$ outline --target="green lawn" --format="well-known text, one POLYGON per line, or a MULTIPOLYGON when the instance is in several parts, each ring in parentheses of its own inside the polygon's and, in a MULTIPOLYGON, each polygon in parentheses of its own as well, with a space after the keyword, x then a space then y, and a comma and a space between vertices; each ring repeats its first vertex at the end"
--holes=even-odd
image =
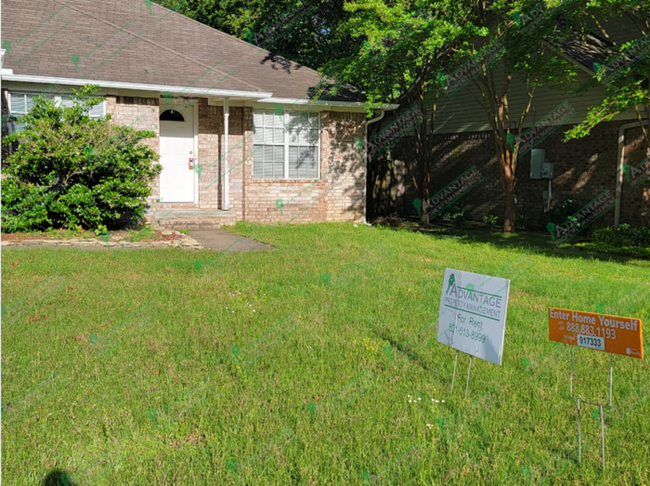
MULTIPOLYGON (((597 305, 647 320, 650 316, 650 261, 555 250, 549 237, 477 233, 454 237, 364 226, 322 224, 318 225, 259 227, 259 234, 277 250, 223 255, 209 251, 156 250, 96 251, 30 249, 2 251, 2 401, 5 405, 2 422, 2 482, 8 485, 65 484, 54 480, 64 471, 74 484, 135 485, 241 484, 374 485, 650 484, 650 368, 648 361, 619 356, 614 357, 614 409, 605 416, 607 471, 601 474, 600 422, 588 404, 583 409, 583 461, 577 464, 577 409, 569 394, 569 346, 548 342, 547 306, 596 312, 597 305), (448 267, 512 279, 502 367, 474 358, 468 396, 464 397, 468 358, 461 355, 453 395, 450 390, 455 351, 436 342, 437 320, 444 269, 448 267)), ((609 356, 596 350, 576 349, 574 392, 589 401, 608 401, 609 356)), ((650 332, 645 332, 644 349, 650 353, 650 332)), ((251 227, 240 223, 233 231, 244 233, 251 227)))

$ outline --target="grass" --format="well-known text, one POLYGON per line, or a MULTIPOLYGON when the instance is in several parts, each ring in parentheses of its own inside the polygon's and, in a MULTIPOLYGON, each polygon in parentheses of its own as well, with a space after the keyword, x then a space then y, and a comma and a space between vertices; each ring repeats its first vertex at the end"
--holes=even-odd
MULTIPOLYGON (((349 225, 321 224, 314 225, 257 227, 261 238, 275 247, 274 251, 219 255, 214 251, 138 250, 117 253, 38 249, 4 250, 2 303, 9 305, 56 271, 66 282, 41 303, 34 291, 26 315, 7 328, 3 318, 2 349, 2 403, 12 403, 3 416, 2 478, 5 485, 43 484, 65 472, 74 484, 278 484, 335 485, 388 484, 467 485, 486 484, 641 485, 650 483, 650 404, 647 385, 627 417, 606 416, 607 472, 601 474, 599 424, 588 405, 583 411, 583 462, 578 465, 574 439, 577 434, 576 403, 569 396, 569 349, 548 341, 547 306, 594 311, 598 303, 612 309, 622 302, 647 322, 650 315, 650 297, 640 290, 650 273, 650 261, 556 249, 548 237, 466 231, 464 236, 349 225), (467 398, 463 398, 468 358, 460 356, 454 391, 450 393, 455 351, 434 341, 445 267, 512 278, 502 367, 475 358, 467 398), (197 260, 220 262, 211 278, 199 278, 197 260), (527 250, 525 263, 513 274, 510 264, 527 250)), ((609 355, 580 348, 575 351, 575 393, 590 401, 607 402, 609 355)), ((616 356, 614 360, 614 403, 619 402, 650 377, 648 361, 616 356)), ((243 235, 251 226, 240 223, 233 230, 243 235)))

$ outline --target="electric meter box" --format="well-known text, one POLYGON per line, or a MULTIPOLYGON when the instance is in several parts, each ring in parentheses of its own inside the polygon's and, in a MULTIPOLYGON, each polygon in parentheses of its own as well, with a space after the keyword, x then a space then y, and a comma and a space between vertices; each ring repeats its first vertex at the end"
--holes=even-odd
POLYGON ((534 147, 531 151, 530 168, 530 179, 539 179, 543 178, 542 173, 542 167, 545 162, 545 149, 536 149, 534 147))

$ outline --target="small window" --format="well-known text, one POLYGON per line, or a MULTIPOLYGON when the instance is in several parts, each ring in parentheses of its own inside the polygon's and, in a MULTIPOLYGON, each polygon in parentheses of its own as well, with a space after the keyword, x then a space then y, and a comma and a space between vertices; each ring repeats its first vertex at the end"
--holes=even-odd
MULTIPOLYGON (((41 93, 30 93, 10 92, 10 115, 14 120, 19 117, 26 115, 33 108, 33 100, 41 93)), ((71 107, 73 104, 72 99, 68 95, 61 96, 47 93, 43 93, 44 97, 49 100, 55 100, 59 106, 71 107)), ((105 115, 105 101, 89 109, 89 116, 94 119, 98 119, 105 115)), ((14 132, 21 131, 25 125, 12 120, 10 124, 10 132, 14 132)), ((88 97, 83 98, 87 99, 88 97)))
POLYGON ((165 110, 160 116, 160 121, 174 121, 183 122, 185 121, 183 115, 179 112, 175 110, 165 110))

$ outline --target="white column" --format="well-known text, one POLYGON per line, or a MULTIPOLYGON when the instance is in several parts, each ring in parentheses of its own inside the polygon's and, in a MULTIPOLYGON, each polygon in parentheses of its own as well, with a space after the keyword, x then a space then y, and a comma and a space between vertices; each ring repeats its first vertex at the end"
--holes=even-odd
POLYGON ((224 101, 224 145, 223 143, 224 151, 224 169, 225 173, 224 182, 224 209, 229 211, 230 207, 229 194, 229 172, 228 165, 229 135, 229 98, 225 96, 224 101))

